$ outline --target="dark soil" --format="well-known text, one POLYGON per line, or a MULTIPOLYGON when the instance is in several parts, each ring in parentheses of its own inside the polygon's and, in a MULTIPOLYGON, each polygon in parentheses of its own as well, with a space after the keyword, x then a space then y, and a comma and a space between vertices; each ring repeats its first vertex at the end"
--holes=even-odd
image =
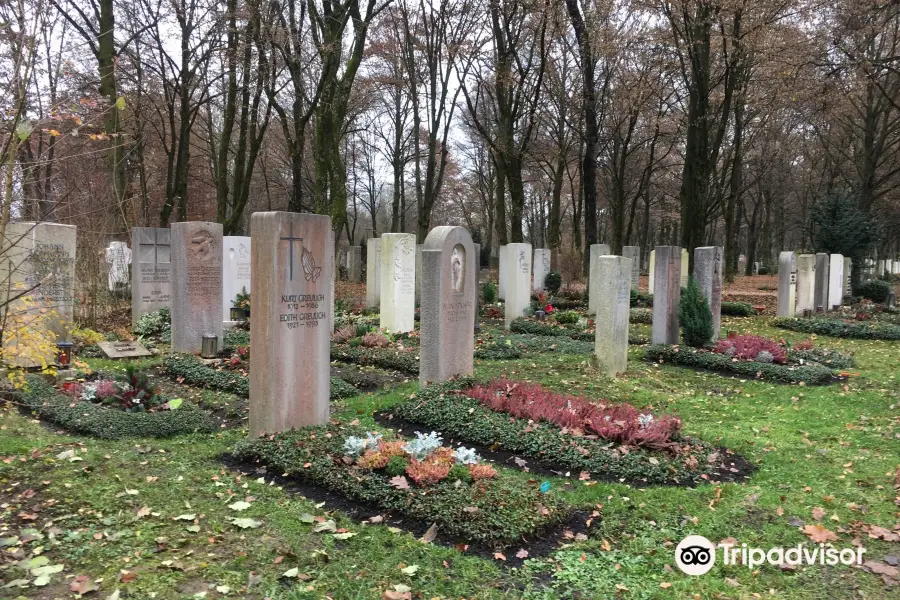
POLYGON ((363 392, 369 392, 381 389, 389 389, 398 384, 410 381, 410 376, 396 371, 389 371, 373 367, 360 366, 344 363, 331 365, 331 376, 343 379, 363 392))
MULTIPOLYGON (((516 454, 499 448, 482 446, 464 439, 449 439, 445 441, 449 446, 460 442, 476 449, 481 456, 508 468, 521 469, 533 474, 566 477, 571 475, 570 470, 555 464, 530 458, 525 459, 516 454), (520 467, 516 460, 524 461, 524 466, 520 467)), ((758 468, 745 458, 725 448, 718 449, 724 459, 709 476, 709 483, 725 482, 742 483, 758 468)), ((374 420, 383 426, 411 434, 416 431, 422 430, 423 426, 396 417, 389 411, 381 411, 373 414, 374 420)), ((620 483, 620 478, 604 477, 603 473, 591 473, 592 478, 599 481, 620 483)), ((672 481, 662 485, 684 487, 696 487, 697 482, 672 481)), ((624 482, 637 488, 648 487, 647 483, 639 479, 629 479, 624 482)))
MULTIPOLYGON (((268 472, 267 468, 226 454, 221 457, 223 463, 231 469, 246 474, 273 477, 284 490, 324 504, 328 511, 340 511, 356 521, 365 521, 375 516, 383 516, 382 524, 399 528, 417 537, 423 536, 432 524, 413 520, 401 514, 388 513, 376 506, 350 500, 341 495, 296 477, 286 477, 268 472)), ((521 540, 513 547, 505 549, 506 560, 503 565, 510 568, 521 566, 525 559, 515 557, 519 549, 527 550, 529 558, 548 556, 571 537, 580 534, 588 535, 591 528, 586 522, 600 520, 596 518, 592 519, 589 512, 573 511, 569 518, 521 540)), ((455 548, 461 552, 493 560, 494 553, 501 549, 479 544, 471 544, 466 540, 439 532, 433 543, 455 548)))

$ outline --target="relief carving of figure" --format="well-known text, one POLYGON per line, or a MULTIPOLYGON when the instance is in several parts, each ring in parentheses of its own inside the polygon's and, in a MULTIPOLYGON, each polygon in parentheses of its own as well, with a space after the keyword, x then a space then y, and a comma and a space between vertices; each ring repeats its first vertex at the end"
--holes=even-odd
POLYGON ((451 251, 451 279, 452 291, 461 293, 463 291, 465 259, 464 251, 458 246, 451 251))
POLYGON ((214 238, 208 231, 202 230, 198 230, 191 239, 191 243, 190 248, 192 253, 201 260, 208 260, 213 256, 214 246, 214 238))

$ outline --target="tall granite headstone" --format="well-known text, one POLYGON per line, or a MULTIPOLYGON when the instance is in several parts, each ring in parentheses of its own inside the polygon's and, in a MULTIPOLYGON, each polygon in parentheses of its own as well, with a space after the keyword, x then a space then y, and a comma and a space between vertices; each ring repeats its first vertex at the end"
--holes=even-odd
POLYGON ((828 305, 829 299, 829 255, 825 253, 816 254, 815 282, 814 293, 814 305, 816 311, 827 311, 831 309, 828 305))
POLYGON ((624 246, 622 250, 622 256, 631 259, 632 275, 631 287, 636 290, 639 289, 640 267, 640 261, 641 251, 640 246, 624 246))
POLYGON ((532 289, 537 292, 545 290, 545 283, 546 277, 551 269, 551 249, 534 249, 533 272, 533 280, 532 289))
POLYGON ((507 246, 505 245, 500 245, 498 253, 498 298, 506 300, 507 253, 506 250, 507 246))
POLYGON ((689 278, 689 255, 687 249, 682 248, 681 253, 681 263, 680 284, 682 288, 686 288, 688 284, 689 278))
POLYGON ((223 322, 231 322, 230 312, 238 293, 250 293, 251 285, 251 238, 247 236, 223 236, 223 273, 222 277, 223 293, 222 300, 223 322))
POLYGON ((223 227, 219 222, 174 222, 171 227, 172 253, 172 304, 171 309, 172 351, 195 354, 201 352, 203 336, 217 336, 218 348, 222 349, 223 321, 223 227))
POLYGON ((415 281, 416 273, 415 254, 416 238, 415 234, 393 233, 386 233, 381 235, 381 284, 380 327, 394 333, 414 331, 415 297, 415 281))
POLYGON ((421 285, 423 277, 423 268, 422 253, 424 248, 424 244, 417 244, 415 254, 415 299, 416 303, 421 303, 421 285))
POLYGON ((627 368, 628 338, 632 270, 631 259, 619 256, 603 255, 598 258, 591 276, 605 283, 598 290, 599 295, 595 323, 595 355, 600 371, 612 377, 625 372, 627 368))
POLYGON ((682 255, 681 248, 676 246, 656 246, 656 252, 653 311, 652 322, 652 344, 677 344, 679 340, 679 311, 681 288, 681 273, 682 255))
POLYGON ((53 342, 71 341, 71 332, 74 322, 75 270, 77 227, 54 223, 12 222, 6 225, 4 238, 0 243, 0 297, 3 301, 0 314, 3 320, 3 346, 11 363, 24 368, 43 366, 42 362, 53 365, 56 353, 53 342), (44 339, 49 352, 35 351, 36 338, 44 339))
POLYGON ((588 310, 589 314, 596 314, 597 305, 600 294, 600 287, 604 284, 600 277, 600 272, 598 269, 598 260, 600 256, 610 255, 610 248, 608 244, 594 244, 590 246, 588 289, 588 297, 589 303, 588 310))
POLYGON ((829 258, 829 270, 828 293, 827 310, 834 310, 839 309, 843 301, 844 275, 844 257, 839 254, 831 254, 829 258))
POLYGON ((876 263, 876 267, 875 272, 873 277, 876 279, 880 279, 884 275, 885 265, 885 260, 878 260, 876 263))
POLYGON ((366 273, 366 305, 369 309, 380 305, 381 267, 381 242, 380 238, 371 238, 367 240, 366 273))
POLYGON ((477 281, 478 261, 470 235, 463 227, 441 226, 433 229, 426 238, 422 255, 423 261, 423 272, 420 332, 420 383, 424 384, 444 381, 453 377, 473 374, 474 331, 477 295, 477 281))
POLYGON ((254 345, 250 381, 250 435, 254 437, 305 426, 326 424, 329 418, 330 374, 330 324, 333 311, 334 236, 330 216, 285 212, 256 212, 251 217, 253 275, 252 284, 253 314, 251 320, 251 336, 254 345))
POLYGON ((777 289, 777 316, 782 317, 794 317, 795 311, 797 292, 797 256, 795 252, 791 251, 782 251, 779 256, 778 288, 777 289))
POLYGON ((132 261, 132 251, 125 242, 115 241, 110 243, 105 252, 105 261, 107 265, 108 273, 108 290, 112 292, 127 290, 129 283, 129 267, 132 261))
POLYGON ((655 249, 650 251, 650 259, 648 271, 648 293, 652 296, 654 292, 655 272, 655 249))
POLYGON ((844 293, 843 291, 845 297, 849 297, 853 295, 852 290, 852 260, 848 257, 844 257, 844 281, 843 285, 844 293))
POLYGON ((816 256, 811 254, 802 254, 797 257, 797 303, 796 310, 797 314, 803 316, 806 311, 811 313, 815 311, 815 288, 816 256))
POLYGON ((171 308, 171 280, 171 231, 167 228, 134 227, 132 231, 132 248, 135 256, 132 262, 132 329, 136 326, 141 316, 165 308, 171 308))
POLYGON ((515 243, 506 245, 505 270, 506 295, 505 304, 505 328, 509 329, 511 322, 515 319, 524 315, 525 309, 530 306, 531 292, 532 258, 532 245, 525 243, 515 243))
POLYGON ((351 246, 348 253, 348 272, 349 282, 358 283, 362 281, 362 250, 361 246, 351 246))
POLYGON ((721 324, 722 283, 723 279, 723 257, 724 251, 722 247, 713 246, 711 247, 699 247, 694 250, 694 276, 700 291, 708 301, 712 316, 713 324, 713 332, 712 341, 718 340, 721 324))

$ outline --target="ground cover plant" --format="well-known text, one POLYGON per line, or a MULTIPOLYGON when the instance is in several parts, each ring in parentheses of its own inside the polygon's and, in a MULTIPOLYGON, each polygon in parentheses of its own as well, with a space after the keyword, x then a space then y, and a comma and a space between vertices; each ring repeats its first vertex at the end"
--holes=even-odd
POLYGON ((777 317, 770 322, 774 327, 809 334, 824 335, 840 338, 878 340, 900 340, 900 325, 862 321, 858 322, 833 318, 823 318, 777 317))
POLYGON ((537 484, 524 483, 500 476, 494 468, 483 462, 472 449, 443 447, 441 438, 435 434, 418 434, 414 440, 387 439, 358 427, 333 424, 326 427, 305 428, 240 443, 234 455, 243 460, 270 466, 287 475, 322 486, 348 498, 386 510, 396 511, 421 522, 436 525, 436 530, 469 543, 502 548, 518 543, 521 539, 569 517, 570 509, 557 495, 542 492, 537 484))
POLYGON ((570 470, 599 478, 623 479, 638 485, 695 482, 715 471, 724 460, 723 454, 703 442, 681 436, 681 420, 671 415, 655 415, 649 411, 642 412, 627 403, 589 402, 586 398, 553 393, 539 385, 500 379, 487 384, 465 380, 429 387, 391 409, 380 421, 389 424, 393 418, 434 429, 461 442, 516 454, 562 472, 570 470))

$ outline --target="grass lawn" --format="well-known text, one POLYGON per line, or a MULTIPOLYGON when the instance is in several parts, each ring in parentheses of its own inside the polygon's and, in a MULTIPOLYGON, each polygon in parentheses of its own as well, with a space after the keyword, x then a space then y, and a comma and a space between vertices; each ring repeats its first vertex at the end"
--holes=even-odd
MULTIPOLYGON (((888 567, 900 553, 900 543, 871 538, 869 524, 892 530, 898 522, 900 445, 900 342, 842 340, 819 337, 816 343, 853 353, 858 365, 848 382, 820 387, 761 383, 643 362, 641 347, 630 347, 629 373, 613 382, 598 375, 585 354, 530 354, 518 361, 476 361, 477 377, 503 376, 540 382, 557 391, 630 402, 636 406, 677 413, 683 420, 685 433, 739 452, 759 467, 744 484, 641 488, 567 478, 550 478, 551 492, 598 516, 586 540, 574 536, 548 556, 532 558, 511 569, 504 560, 476 557, 453 547, 425 543, 391 524, 391 516, 365 524, 279 486, 270 473, 239 474, 225 467, 220 457, 246 436, 246 429, 228 428, 218 433, 159 440, 104 441, 71 436, 31 419, 9 404, 0 413, 0 598, 73 598, 72 584, 92 598, 378 598, 900 598, 900 586, 887 586, 881 576, 847 566, 804 566, 787 572, 776 567, 717 566, 707 575, 689 578, 674 566, 674 547, 688 534, 699 534, 715 542, 728 538, 760 548, 812 543, 802 527, 819 524, 836 536, 836 548, 864 545, 867 558, 888 567), (61 570, 37 581, 20 564, 36 555, 45 566, 63 565, 61 570), (332 520, 353 537, 314 531, 321 520, 332 520)), ((415 383, 337 401, 335 417, 376 428, 371 416, 415 392, 415 383)), ((726 318, 722 329, 801 341, 809 336, 771 328, 760 318, 726 318)), ((221 409, 229 397, 197 389, 193 392, 211 410, 221 409)), ((121 367, 121 363, 96 360, 94 368, 121 367)), ((520 470, 505 470, 512 477, 531 478, 520 470)))

